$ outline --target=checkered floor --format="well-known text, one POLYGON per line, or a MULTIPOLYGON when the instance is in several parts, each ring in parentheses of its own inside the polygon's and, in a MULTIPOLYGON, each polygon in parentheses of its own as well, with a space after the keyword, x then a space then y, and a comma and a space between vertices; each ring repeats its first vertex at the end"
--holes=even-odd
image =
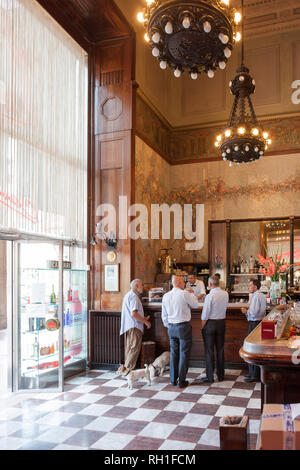
POLYGON ((37 450, 75 450, 93 449, 116 450, 184 450, 219 449, 219 421, 222 416, 248 415, 250 419, 250 449, 255 448, 260 419, 260 383, 244 383, 243 378, 244 371, 231 369, 225 371, 225 381, 215 382, 210 386, 202 385, 199 379, 203 375, 204 369, 190 367, 188 377, 190 384, 186 389, 179 389, 169 384, 168 372, 162 377, 156 378, 151 387, 142 379, 134 383, 133 390, 127 389, 127 381, 112 371, 93 370, 71 379, 66 382, 64 393, 32 393, 16 394, 1 399, 0 418, 0 450, 32 449, 37 450))

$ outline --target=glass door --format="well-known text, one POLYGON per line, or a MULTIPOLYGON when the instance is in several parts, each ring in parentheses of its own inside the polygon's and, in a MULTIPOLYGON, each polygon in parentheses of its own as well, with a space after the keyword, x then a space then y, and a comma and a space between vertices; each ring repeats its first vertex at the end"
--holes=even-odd
POLYGON ((63 243, 46 243, 34 241, 14 241, 15 279, 14 307, 15 317, 15 375, 16 390, 63 390, 63 317, 62 313, 63 297, 63 271, 62 267, 63 253, 63 243))
POLYGON ((64 347, 64 376, 68 377, 86 369, 87 363, 87 281, 86 258, 86 250, 83 248, 69 245, 64 247, 64 264, 63 283, 64 287, 63 304, 63 325, 64 347))
POLYGON ((2 239, 0 234, 0 257, 1 261, 0 266, 0 296, 1 300, 0 307, 0 398, 12 391, 12 241, 2 239))

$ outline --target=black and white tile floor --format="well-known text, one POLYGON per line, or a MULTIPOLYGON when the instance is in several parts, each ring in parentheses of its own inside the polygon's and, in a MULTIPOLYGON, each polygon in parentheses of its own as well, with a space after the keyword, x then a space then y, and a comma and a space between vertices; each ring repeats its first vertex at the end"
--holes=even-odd
POLYGON ((200 368, 190 368, 188 378, 190 385, 183 390, 170 385, 168 373, 156 379, 151 386, 141 380, 134 383, 133 389, 128 389, 126 380, 113 371, 93 370, 66 381, 64 393, 28 393, 16 394, 1 399, 0 418, 0 450, 82 450, 93 449, 116 450, 184 450, 219 449, 219 421, 222 416, 249 415, 250 448, 255 449, 260 419, 260 383, 244 383, 243 378, 245 371, 226 369, 224 382, 215 382, 209 386, 200 383, 204 370, 200 368))

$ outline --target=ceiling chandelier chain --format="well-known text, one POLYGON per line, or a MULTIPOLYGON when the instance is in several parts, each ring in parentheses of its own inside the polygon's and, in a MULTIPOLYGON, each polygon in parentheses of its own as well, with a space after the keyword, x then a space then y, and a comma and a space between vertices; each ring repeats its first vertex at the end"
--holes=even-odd
MULTIPOLYGON (((255 81, 250 75, 249 70, 244 64, 244 22, 243 20, 242 29, 241 60, 241 65, 237 70, 237 74, 233 80, 229 82, 230 92, 235 96, 228 126, 216 137, 215 146, 221 150, 221 154, 224 161, 229 161, 229 165, 254 162, 263 157, 265 151, 271 143, 268 132, 262 130, 257 119, 250 95, 255 92, 255 81)), ((242 0, 242 13, 244 19, 244 5, 242 0)))
POLYGON ((146 0, 145 11, 138 14, 138 20, 143 23, 147 31, 144 37, 150 46, 153 55, 158 61, 161 68, 165 69, 169 68, 173 70, 175 77, 179 78, 186 69, 189 73, 192 79, 196 79, 200 73, 205 72, 209 78, 214 77, 215 72, 218 68, 225 69, 227 62, 231 55, 235 43, 240 39, 241 35, 237 31, 237 27, 241 20, 241 14, 229 5, 230 0, 169 0, 163 3, 157 0, 146 0))

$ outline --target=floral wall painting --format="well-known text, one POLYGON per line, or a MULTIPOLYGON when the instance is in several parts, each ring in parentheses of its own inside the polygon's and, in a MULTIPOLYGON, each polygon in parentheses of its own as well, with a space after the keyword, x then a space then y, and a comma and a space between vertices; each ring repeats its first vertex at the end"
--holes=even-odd
MULTIPOLYGON (((151 204, 196 204, 204 204, 205 210, 205 241, 203 249, 196 251, 186 251, 184 247, 186 240, 147 240, 136 240, 135 245, 136 258, 135 271, 136 277, 142 277, 146 283, 153 284, 157 270, 157 261, 160 255, 161 248, 172 248, 171 256, 178 261, 191 262, 208 262, 208 221, 232 219, 280 217, 289 215, 300 216, 300 207, 298 203, 300 191, 300 164, 299 155, 279 156, 266 157, 258 163, 242 168, 238 167, 230 169, 224 162, 217 162, 195 163, 186 165, 171 165, 139 137, 136 137, 135 180, 135 202, 145 204, 150 215, 151 204)), ((259 233, 260 229, 256 227, 245 230, 242 226, 236 231, 232 230, 233 242, 233 255, 237 258, 250 250, 255 255, 261 252, 259 233)))

